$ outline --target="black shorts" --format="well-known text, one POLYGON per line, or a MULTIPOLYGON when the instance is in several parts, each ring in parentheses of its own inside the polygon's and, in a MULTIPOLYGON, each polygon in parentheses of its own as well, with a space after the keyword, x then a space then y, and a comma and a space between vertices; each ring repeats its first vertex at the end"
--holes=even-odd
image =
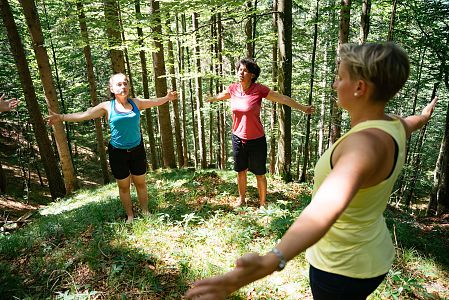
POLYGON ((323 271, 310 265, 309 274, 311 290, 315 300, 341 299, 348 300, 357 300, 366 299, 382 282, 385 278, 386 274, 377 277, 364 279, 353 278, 323 271))
POLYGON ((111 169, 114 178, 119 180, 127 178, 130 174, 135 175, 142 175, 146 173, 147 169, 146 153, 144 147, 142 140, 139 145, 133 148, 129 149, 120 149, 113 147, 109 142, 108 146, 109 162, 111 169))
POLYGON ((251 140, 241 140, 237 135, 232 134, 232 138, 234 161, 234 170, 237 172, 243 171, 247 169, 256 175, 262 175, 266 174, 267 148, 266 136, 251 140))

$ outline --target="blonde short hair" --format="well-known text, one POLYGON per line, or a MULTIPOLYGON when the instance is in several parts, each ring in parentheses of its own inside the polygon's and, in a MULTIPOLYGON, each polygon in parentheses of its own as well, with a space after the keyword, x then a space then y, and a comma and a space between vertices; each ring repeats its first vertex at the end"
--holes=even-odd
POLYGON ((345 62, 352 80, 362 79, 374 84, 373 100, 387 102, 401 89, 407 80, 410 72, 410 65, 408 57, 405 51, 394 43, 389 42, 385 43, 375 43, 358 45, 352 44, 343 44, 340 50, 340 54, 341 62, 345 62))

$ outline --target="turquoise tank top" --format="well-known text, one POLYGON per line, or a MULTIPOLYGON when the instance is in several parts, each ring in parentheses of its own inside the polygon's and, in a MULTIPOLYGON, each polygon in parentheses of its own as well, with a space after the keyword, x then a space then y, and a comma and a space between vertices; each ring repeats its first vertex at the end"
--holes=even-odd
POLYGON ((113 147, 120 149, 128 149, 133 148, 139 145, 141 141, 140 122, 140 111, 132 100, 128 98, 128 102, 132 105, 132 110, 128 112, 121 112, 117 110, 116 105, 116 100, 112 98, 111 102, 111 106, 109 118, 110 132, 111 133, 110 142, 113 147))

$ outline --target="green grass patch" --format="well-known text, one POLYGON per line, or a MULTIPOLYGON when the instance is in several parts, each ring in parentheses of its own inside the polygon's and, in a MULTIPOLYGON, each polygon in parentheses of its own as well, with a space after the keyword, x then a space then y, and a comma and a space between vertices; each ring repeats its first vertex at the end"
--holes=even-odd
MULTIPOLYGON (((237 192, 235 173, 230 171, 207 171, 172 170, 152 172, 148 177, 150 215, 144 218, 138 213, 133 224, 125 224, 125 215, 114 183, 96 189, 79 191, 74 195, 53 203, 40 210, 30 224, 9 235, 0 235, 0 295, 6 299, 116 299, 180 299, 191 284, 197 279, 222 273, 232 268, 237 258, 247 252, 268 252, 310 201, 310 186, 296 183, 285 184, 272 177, 268 178, 268 207, 258 210, 256 183, 254 176, 249 175, 248 204, 241 207, 235 207, 237 192)), ((408 227, 407 222, 395 219, 397 214, 388 214, 389 225, 395 224, 396 232, 401 238, 398 248, 397 260, 384 283, 370 299, 444 299, 447 295, 447 262, 444 253, 431 252, 430 248, 436 245, 439 250, 447 250, 447 244, 424 244, 411 236, 416 236, 415 227, 408 227)), ((308 266, 303 254, 289 262, 284 272, 278 272, 246 287, 234 294, 230 299, 311 299, 308 283, 308 266)), ((133 200, 138 212, 136 196, 133 191, 133 200)), ((440 232, 436 237, 442 238, 444 233, 440 232)))

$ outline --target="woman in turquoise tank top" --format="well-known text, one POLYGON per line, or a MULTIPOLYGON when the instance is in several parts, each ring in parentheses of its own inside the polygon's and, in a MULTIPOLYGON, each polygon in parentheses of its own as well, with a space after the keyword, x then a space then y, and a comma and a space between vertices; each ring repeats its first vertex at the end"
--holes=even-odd
POLYGON ((187 299, 223 299, 241 287, 283 268, 288 261, 307 249, 306 256, 310 264, 310 282, 314 300, 329 299, 364 299, 377 288, 390 268, 394 257, 394 248, 382 215, 395 181, 401 170, 405 155, 405 141, 413 132, 427 123, 434 109, 437 98, 424 108, 421 114, 404 118, 388 115, 385 111, 386 103, 404 86, 409 74, 409 61, 405 52, 393 43, 383 44, 343 45, 340 51, 341 63, 333 86, 337 93, 339 106, 349 113, 352 128, 325 152, 316 165, 312 200, 274 249, 263 256, 256 253, 247 254, 237 260, 235 268, 224 275, 198 281, 186 294, 187 299))
POLYGON ((111 135, 110 142, 108 146, 109 162, 113 175, 116 180, 118 186, 120 198, 127 214, 127 223, 133 222, 134 215, 130 191, 131 182, 133 182, 136 189, 139 202, 143 215, 148 214, 148 203, 147 188, 145 179, 146 167, 146 160, 144 147, 140 131, 140 111, 152 107, 164 104, 169 101, 177 99, 177 95, 176 91, 169 92, 165 97, 153 99, 129 98, 128 79, 126 75, 119 73, 110 77, 109 86, 113 99, 110 101, 103 102, 82 112, 67 114, 58 114, 50 112, 47 120, 50 125, 55 123, 64 121, 69 122, 77 122, 99 118, 106 116, 109 122, 111 135))

